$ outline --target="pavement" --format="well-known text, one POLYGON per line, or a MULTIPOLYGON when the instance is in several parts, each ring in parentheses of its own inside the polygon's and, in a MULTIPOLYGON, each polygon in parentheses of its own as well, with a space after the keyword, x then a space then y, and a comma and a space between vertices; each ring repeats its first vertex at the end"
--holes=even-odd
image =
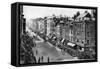
POLYGON ((66 59, 73 59, 73 57, 67 53, 64 53, 64 55, 61 51, 54 47, 52 47, 46 42, 39 42, 41 43, 37 43, 36 49, 38 52, 38 54, 36 56, 38 60, 40 56, 40 59, 43 55, 44 59, 43 62, 48 62, 48 58, 49 56, 49 61, 52 62, 56 62, 66 59))

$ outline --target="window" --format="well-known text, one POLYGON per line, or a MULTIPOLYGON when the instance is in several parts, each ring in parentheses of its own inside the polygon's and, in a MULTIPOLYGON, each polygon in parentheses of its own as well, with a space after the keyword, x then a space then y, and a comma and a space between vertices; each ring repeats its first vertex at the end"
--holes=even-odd
POLYGON ((83 39, 82 41, 81 39, 82 45, 84 43, 83 39))
POLYGON ((87 32, 87 36, 89 36, 89 32, 87 32))
POLYGON ((77 35, 80 35, 80 32, 78 30, 77 35))
POLYGON ((71 31, 71 34, 73 34, 73 31, 71 31))
POLYGON ((75 24, 74 24, 75 26, 77 25, 75 24))
POLYGON ((79 39, 76 39, 77 42, 79 42, 79 39))
POLYGON ((87 40, 87 44, 89 44, 89 40, 87 40))

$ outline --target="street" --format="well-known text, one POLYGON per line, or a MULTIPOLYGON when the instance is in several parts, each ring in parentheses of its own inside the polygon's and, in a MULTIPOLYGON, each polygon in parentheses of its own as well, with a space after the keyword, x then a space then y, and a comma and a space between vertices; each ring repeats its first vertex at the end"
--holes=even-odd
POLYGON ((65 61, 70 60, 74 58, 69 54, 67 52, 63 54, 60 49, 57 48, 50 43, 48 42, 44 42, 42 38, 40 39, 39 35, 38 37, 40 40, 41 41, 36 41, 36 48, 33 48, 34 56, 35 54, 37 62, 57 62, 65 60, 67 60, 65 61), (41 60, 41 58, 42 58, 42 59, 41 60))

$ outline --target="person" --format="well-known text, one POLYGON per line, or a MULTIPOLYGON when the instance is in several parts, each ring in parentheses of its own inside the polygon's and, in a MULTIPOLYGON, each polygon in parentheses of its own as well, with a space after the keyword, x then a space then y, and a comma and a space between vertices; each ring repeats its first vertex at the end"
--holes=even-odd
POLYGON ((43 63, 43 55, 41 58, 41 59, 43 63))
POLYGON ((48 60, 48 64, 49 62, 49 56, 47 60, 48 60))
POLYGON ((38 63, 40 63, 40 58, 39 56, 38 63))
POLYGON ((36 54, 37 56, 38 52, 36 49, 36 54))

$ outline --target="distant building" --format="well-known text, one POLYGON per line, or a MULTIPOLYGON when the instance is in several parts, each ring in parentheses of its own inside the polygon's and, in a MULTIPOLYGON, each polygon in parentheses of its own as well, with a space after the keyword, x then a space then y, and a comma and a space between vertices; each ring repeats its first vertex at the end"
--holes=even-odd
POLYGON ((73 42, 80 46, 84 47, 85 42, 85 38, 86 26, 85 28, 86 24, 84 21, 74 21, 73 23, 73 27, 72 31, 73 29, 73 34, 74 36, 72 38, 72 42, 73 42))
POLYGON ((60 25, 57 25, 56 28, 56 34, 57 38, 60 38, 61 33, 59 32, 61 31, 60 28, 61 30, 60 25))
POLYGON ((70 24, 72 20, 73 19, 69 18, 71 19, 62 17, 62 19, 58 18, 55 20, 58 20, 55 26, 56 30, 55 28, 56 32, 55 30, 57 38, 60 38, 65 39, 69 41, 72 39, 70 38, 72 35, 70 32, 72 31, 70 25, 70 24))
POLYGON ((51 19, 49 19, 51 18, 47 19, 47 35, 46 33, 47 37, 51 32, 51 19))
POLYGON ((91 13, 90 15, 87 11, 87 13, 84 13, 80 15, 75 19, 77 20, 73 22, 73 30, 72 28, 74 37, 71 39, 73 39, 72 42, 73 42, 80 46, 81 47, 83 47, 86 51, 86 49, 93 48, 95 45, 95 21, 90 18, 92 18, 91 13))
POLYGON ((27 21, 27 26, 31 31, 36 32, 44 32, 45 29, 44 22, 45 24, 44 19, 40 18, 35 18, 37 19, 31 19, 27 21))
POLYGON ((46 33, 47 37, 49 34, 55 34, 55 25, 53 24, 55 24, 53 20, 53 17, 47 17, 46 21, 47 25, 47 35, 46 33))
POLYGON ((81 14, 78 16, 77 17, 75 20, 75 21, 79 21, 90 20, 92 16, 89 12, 84 12, 86 13, 81 14))
POLYGON ((86 29, 85 33, 86 43, 86 47, 93 47, 91 48, 95 47, 95 42, 96 44, 95 40, 96 42, 95 38, 96 40, 95 35, 96 37, 95 30, 96 32, 95 27, 95 21, 91 20, 93 21, 86 21, 86 23, 85 28, 86 26, 85 30, 86 29))
POLYGON ((45 24, 44 19, 40 19, 38 22, 38 28, 39 32, 44 33, 45 29, 45 24))
POLYGON ((38 31, 38 21, 40 20, 36 19, 31 19, 27 21, 27 25, 29 29, 33 32, 34 32, 38 31))

